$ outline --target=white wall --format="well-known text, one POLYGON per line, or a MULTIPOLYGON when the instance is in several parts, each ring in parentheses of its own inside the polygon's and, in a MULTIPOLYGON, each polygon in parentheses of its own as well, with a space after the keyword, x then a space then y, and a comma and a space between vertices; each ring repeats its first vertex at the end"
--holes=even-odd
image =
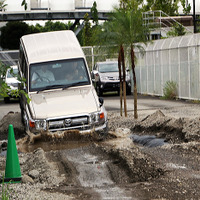
MULTIPOLYGON (((7 3, 6 10, 7 11, 24 11, 24 7, 22 5, 21 7, 22 0, 6 0, 5 3, 6 5, 7 3)), ((30 0, 27 0, 28 5, 30 5, 30 0)), ((30 9, 29 7, 28 9, 30 9)))
POLYGON ((63 10, 61 11, 66 10, 74 10, 75 8, 75 4, 74 0, 69 0, 65 1, 61 0, 49 0, 50 4, 51 11, 52 10, 63 10))
POLYGON ((109 10, 113 10, 114 5, 115 6, 119 6, 119 0, 99 0, 95 1, 97 2, 97 9, 100 10, 105 10, 105 11, 109 10))

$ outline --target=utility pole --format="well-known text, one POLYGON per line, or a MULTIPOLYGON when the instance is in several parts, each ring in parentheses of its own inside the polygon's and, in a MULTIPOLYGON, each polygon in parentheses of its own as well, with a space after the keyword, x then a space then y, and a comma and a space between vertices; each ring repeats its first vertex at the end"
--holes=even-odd
POLYGON ((196 27, 196 20, 195 7, 195 0, 193 0, 193 19, 194 33, 196 33, 197 32, 196 27))

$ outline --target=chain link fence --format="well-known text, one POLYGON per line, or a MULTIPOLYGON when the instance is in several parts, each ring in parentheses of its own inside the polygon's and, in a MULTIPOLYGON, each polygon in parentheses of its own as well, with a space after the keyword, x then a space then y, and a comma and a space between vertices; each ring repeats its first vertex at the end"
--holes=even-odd
POLYGON ((91 71, 95 63, 97 62, 109 60, 117 60, 118 58, 118 54, 114 53, 111 52, 113 52, 113 48, 109 50, 109 47, 93 47, 90 46, 86 47, 82 47, 84 53, 86 57, 87 62, 90 70, 91 71), (108 53, 109 52, 111 53, 108 53))
POLYGON ((167 81, 172 81, 177 83, 178 98, 200 100, 200 34, 193 34, 185 36, 165 39, 155 41, 151 44, 148 44, 145 48, 145 52, 143 56, 140 52, 135 53, 138 59, 136 68, 138 92, 142 94, 146 94, 163 96, 163 90, 164 86, 167 81))

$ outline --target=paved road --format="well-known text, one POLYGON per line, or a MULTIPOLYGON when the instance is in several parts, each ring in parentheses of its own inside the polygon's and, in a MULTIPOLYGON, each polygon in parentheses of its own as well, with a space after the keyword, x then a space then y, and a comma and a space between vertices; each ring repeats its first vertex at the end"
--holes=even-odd
MULTIPOLYGON (((147 110, 152 110, 168 108, 184 106, 187 104, 187 105, 189 104, 183 101, 174 101, 162 100, 157 97, 144 96, 138 95, 138 102, 137 100, 138 106, 138 111, 147 110)), ((105 104, 106 108, 111 111, 118 110, 119 110, 120 103, 119 96, 104 96, 105 104)), ((131 95, 129 96, 127 96, 127 106, 128 112, 133 111, 134 107, 134 103, 133 96, 131 95)))
MULTIPOLYGON (((142 95, 138 95, 138 99, 137 103, 138 107, 138 114, 139 118, 143 118, 145 116, 153 113, 158 110, 161 110, 164 114, 169 116, 178 118, 183 117, 188 117, 192 118, 199 117, 200 115, 200 104, 196 104, 185 100, 163 100, 158 97, 146 96, 142 95)), ((106 109, 109 111, 115 111, 119 110, 120 104, 119 97, 117 96, 104 96, 105 104, 106 109)), ((133 96, 131 95, 127 97, 127 106, 128 114, 130 114, 134 112, 134 103, 133 96)))
MULTIPOLYGON (((144 115, 151 114, 157 110, 161 110, 164 114, 169 114, 170 116, 177 117, 186 117, 190 116, 195 117, 200 116, 200 104, 197 104, 182 100, 175 101, 167 100, 163 100, 159 99, 161 98, 148 96, 138 95, 138 111, 139 117, 144 115)), ((119 96, 115 95, 111 96, 109 95, 105 95, 103 96, 104 100, 104 104, 108 112, 109 111, 119 111, 120 105, 119 96)), ((9 103, 5 105, 3 101, 0 101, 0 119, 1 121, 2 117, 10 111, 16 112, 20 112, 19 104, 18 101, 13 100, 9 103)), ((133 95, 127 96, 127 107, 128 113, 133 113, 134 103, 133 96, 131 96, 133 95)))

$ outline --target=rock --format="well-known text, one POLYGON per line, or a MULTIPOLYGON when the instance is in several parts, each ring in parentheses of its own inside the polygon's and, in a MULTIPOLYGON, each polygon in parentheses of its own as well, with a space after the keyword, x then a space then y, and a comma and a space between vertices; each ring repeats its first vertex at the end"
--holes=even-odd
POLYGON ((28 175, 32 178, 35 179, 39 177, 39 171, 35 170, 31 170, 28 175))
POLYGON ((27 159, 25 158, 19 158, 19 162, 21 166, 22 165, 26 164, 27 159))
POLYGON ((22 178, 22 183, 26 183, 24 184, 29 183, 34 183, 34 181, 31 177, 27 175, 23 175, 22 178))

